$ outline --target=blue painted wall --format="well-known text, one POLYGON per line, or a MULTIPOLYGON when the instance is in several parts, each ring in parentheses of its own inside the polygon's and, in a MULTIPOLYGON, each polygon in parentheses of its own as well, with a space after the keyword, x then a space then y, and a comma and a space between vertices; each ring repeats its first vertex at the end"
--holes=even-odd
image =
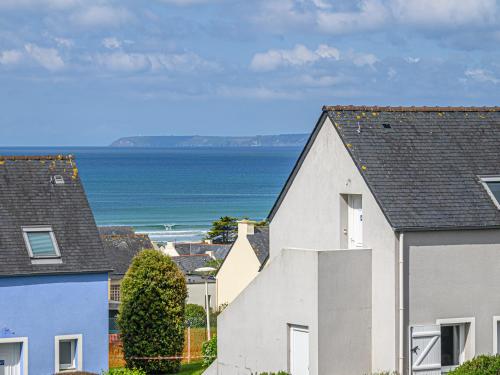
POLYGON ((83 370, 98 373, 108 368, 108 276, 105 272, 101 274, 87 274, 52 276, 33 276, 0 278, 0 333, 9 330, 8 337, 29 337, 29 375, 53 375, 55 358, 54 341, 56 335, 83 334, 83 370))

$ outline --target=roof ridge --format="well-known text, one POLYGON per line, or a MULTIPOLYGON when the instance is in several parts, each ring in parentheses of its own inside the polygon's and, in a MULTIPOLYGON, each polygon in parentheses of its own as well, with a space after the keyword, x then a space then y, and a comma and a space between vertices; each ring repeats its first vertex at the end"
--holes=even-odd
POLYGON ((70 154, 65 155, 59 154, 57 155, 0 155, 0 160, 18 161, 25 160, 73 160, 75 159, 74 155, 70 154))
POLYGON ((337 105, 329 106, 325 105, 322 109, 324 111, 355 111, 388 112, 500 112, 500 106, 487 107, 487 106, 480 107, 448 106, 374 106, 358 105, 360 106, 352 105, 337 105))

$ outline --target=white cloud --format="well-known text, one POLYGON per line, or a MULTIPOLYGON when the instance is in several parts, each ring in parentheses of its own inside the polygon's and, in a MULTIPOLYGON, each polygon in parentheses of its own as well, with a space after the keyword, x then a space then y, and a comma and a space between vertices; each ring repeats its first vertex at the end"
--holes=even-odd
POLYGON ((482 69, 469 69, 465 71, 466 78, 467 77, 475 81, 483 83, 489 83, 498 84, 500 83, 500 79, 496 77, 489 71, 482 69))
POLYGON ((314 13, 297 7, 295 0, 264 0, 259 3, 260 7, 256 16, 251 17, 256 23, 269 29, 281 31, 285 30, 291 27, 304 26, 313 24, 314 20, 314 13))
POLYGON ((254 55, 250 65, 250 69, 257 71, 269 71, 274 70, 280 67, 293 66, 302 66, 308 64, 310 64, 322 59, 327 60, 340 60, 340 53, 336 48, 325 45, 320 45, 315 51, 309 50, 306 46, 298 44, 292 50, 286 50, 282 49, 278 50, 269 50, 263 53, 258 53, 254 55))
POLYGON ((63 10, 72 8, 76 6, 80 3, 80 0, 0 0, 0 9, 41 9, 48 8, 58 10, 63 10))
POLYGON ((164 3, 182 6, 194 5, 206 3, 214 3, 219 1, 217 0, 159 0, 159 1, 164 3))
POLYGON ((113 37, 107 37, 109 38, 104 38, 102 41, 102 45, 107 48, 110 49, 116 49, 120 48, 122 44, 117 38, 113 37))
POLYGON ((63 60, 60 56, 58 50, 51 48, 43 48, 38 46, 34 44, 26 44, 25 49, 28 55, 30 56, 43 67, 48 70, 52 71, 56 71, 64 68, 65 64, 63 60))
POLYGON ((346 81, 345 77, 337 76, 326 75, 315 77, 311 75, 307 74, 306 75, 300 76, 294 79, 293 83, 309 87, 329 87, 334 86, 346 81))
POLYGON ((359 53, 349 52, 347 55, 348 59, 352 61, 354 65, 359 67, 368 66, 373 67, 375 63, 379 62, 379 60, 374 54, 366 53, 359 53))
POLYGON ((219 69, 219 65, 205 60, 193 53, 169 54, 151 54, 135 53, 115 52, 113 53, 104 53, 95 55, 92 59, 97 65, 101 66, 110 71, 125 72, 152 71, 166 71, 191 72, 201 70, 215 70, 219 69))
POLYGON ((94 59, 97 64, 109 70, 121 72, 130 72, 141 71, 146 69, 151 68, 151 63, 149 59, 146 55, 133 53, 115 52, 117 53, 100 54, 96 55, 94 59))
POLYGON ((133 17, 131 13, 127 10, 128 9, 102 5, 95 5, 81 9, 72 16, 72 20, 80 26, 89 27, 98 27, 105 26, 115 27, 121 25, 130 21, 133 17))
POLYGON ((217 88, 216 95, 223 97, 230 98, 236 98, 259 99, 263 100, 274 99, 297 99, 302 95, 298 92, 292 92, 289 90, 280 90, 272 89, 264 87, 233 87, 224 86, 217 88))
POLYGON ((386 23, 390 15, 385 5, 380 0, 363 0, 360 4, 359 10, 355 12, 332 12, 322 11, 318 12, 316 21, 319 29, 325 32, 333 34, 346 34, 374 30, 383 27, 386 23))
POLYGON ((71 48, 74 46, 74 42, 72 40, 64 38, 56 37, 55 36, 54 40, 60 48, 61 47, 67 48, 71 48))
POLYGON ((408 64, 416 64, 421 61, 420 57, 406 57, 405 60, 408 64))
POLYGON ((22 60, 23 56, 23 52, 16 50, 7 50, 5 51, 1 51, 0 54, 0 64, 3 65, 13 65, 18 63, 22 60))
POLYGON ((450 27, 455 27, 470 24, 476 24, 482 26, 495 22, 497 10, 497 0, 391 0, 390 6, 394 16, 400 23, 429 27, 442 28, 443 26, 450 27))

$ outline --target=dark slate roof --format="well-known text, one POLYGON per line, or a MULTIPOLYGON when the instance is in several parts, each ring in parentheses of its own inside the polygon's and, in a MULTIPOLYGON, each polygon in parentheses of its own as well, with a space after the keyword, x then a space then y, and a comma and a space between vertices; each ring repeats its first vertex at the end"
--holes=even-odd
POLYGON ((196 255, 189 255, 175 256, 171 258, 178 266, 185 275, 192 274, 197 268, 205 267, 207 263, 212 259, 209 255, 203 254, 198 254, 196 255))
POLYGON ((100 226, 99 228, 98 226, 99 234, 102 235, 134 235, 135 233, 133 227, 129 226, 100 226))
POLYGON ((269 227, 255 227, 253 235, 247 235, 247 238, 255 253, 261 265, 262 266, 266 261, 269 255, 269 227))
POLYGON ((286 186, 271 213, 270 218, 274 215, 326 117, 330 119, 389 222, 395 230, 440 230, 466 228, 500 228, 500 213, 481 183, 478 175, 500 175, 500 107, 489 108, 443 107, 370 107, 334 106, 326 107, 286 186))
POLYGON ((153 246, 148 236, 140 234, 136 234, 132 235, 101 235, 102 240, 107 258, 113 269, 113 271, 110 275, 112 279, 121 279, 127 271, 135 255, 145 249, 153 249, 153 246))
POLYGON ((175 248, 179 255, 188 255, 205 254, 210 251, 212 251, 215 258, 218 259, 225 259, 231 247, 231 244, 217 244, 195 243, 176 243, 175 248))
POLYGON ((0 156, 0 221, 2 225, 0 232, 0 276, 39 274, 105 272, 111 269, 104 255, 103 248, 93 216, 80 180, 74 159, 69 156, 46 156, 42 157, 0 156), (62 264, 32 264, 23 237, 22 226, 52 226, 61 255, 62 264), (51 183, 51 178, 56 175, 62 176, 65 183, 60 185, 51 183))

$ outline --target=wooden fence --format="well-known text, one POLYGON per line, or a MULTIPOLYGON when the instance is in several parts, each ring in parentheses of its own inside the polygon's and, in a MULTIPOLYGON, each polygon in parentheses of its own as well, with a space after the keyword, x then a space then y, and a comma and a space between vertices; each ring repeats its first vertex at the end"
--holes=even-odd
MULTIPOLYGON (((206 328, 190 328, 185 330, 185 336, 184 349, 182 355, 183 359, 182 361, 187 363, 201 360, 202 356, 202 345, 206 340, 206 328)), ((117 368, 124 367, 125 363, 123 355, 122 344, 119 334, 109 334, 109 368, 117 368)), ((216 328, 211 327, 211 335, 213 336, 217 334, 216 328)))

